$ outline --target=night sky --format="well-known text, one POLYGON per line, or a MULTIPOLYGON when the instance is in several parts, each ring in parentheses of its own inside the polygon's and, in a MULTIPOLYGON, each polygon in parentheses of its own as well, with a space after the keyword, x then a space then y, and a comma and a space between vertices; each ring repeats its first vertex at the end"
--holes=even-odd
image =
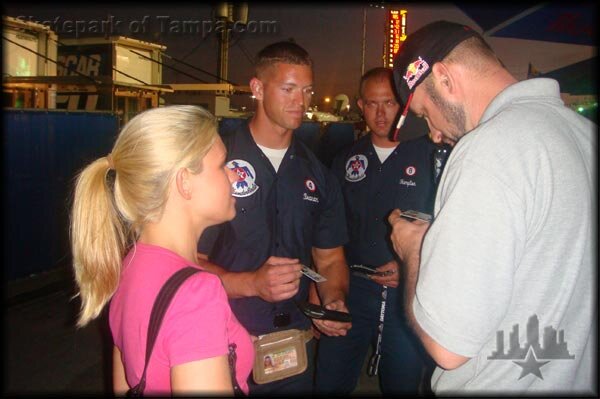
MULTIPOLYGON (((357 90, 361 69, 363 22, 363 9, 359 4, 348 7, 332 6, 291 6, 279 7, 250 4, 248 19, 258 26, 262 21, 273 22, 275 32, 263 28, 263 32, 234 33, 231 37, 229 59, 229 80, 240 85, 247 85, 252 73, 252 60, 260 49, 273 42, 292 39, 308 50, 315 63, 315 100, 345 92, 351 99, 357 90)), ((216 33, 199 33, 182 32, 185 21, 200 21, 207 29, 216 29, 216 25, 212 24, 212 8, 208 4, 188 5, 174 5, 170 7, 149 7, 114 5, 98 5, 77 7, 54 5, 13 5, 5 6, 4 15, 32 17, 33 21, 50 21, 60 39, 74 37, 72 21, 86 21, 80 24, 80 29, 89 29, 97 21, 96 27, 112 19, 112 32, 108 23, 104 24, 104 31, 114 35, 121 35, 165 45, 167 54, 213 74, 217 74, 217 59, 219 51, 216 33), (134 32, 144 20, 146 32, 134 32)), ((367 12, 367 36, 365 54, 365 70, 382 64, 382 55, 384 43, 384 9, 371 7, 367 12)), ((191 78, 168 68, 163 68, 163 83, 200 83, 191 78)), ((181 70, 209 82, 216 82, 215 78, 177 62, 163 61, 181 70)))
MULTIPOLYGON (((369 7, 369 3, 280 5, 250 3, 248 19, 258 27, 261 21, 273 22, 276 31, 250 32, 233 34, 230 44, 228 80, 240 85, 247 85, 252 73, 252 59, 261 48, 276 41, 292 39, 308 50, 315 63, 315 86, 313 104, 321 105, 324 97, 345 93, 352 99, 356 94, 361 73, 361 61, 363 37, 363 13, 366 7, 367 15, 364 70, 383 65, 384 28, 386 11, 381 8, 369 7)), ((212 22, 212 7, 208 4, 173 3, 163 6, 152 6, 141 3, 115 4, 88 4, 84 6, 64 5, 54 2, 46 4, 16 3, 4 4, 3 15, 31 17, 32 21, 49 21, 60 38, 74 38, 73 25, 80 20, 80 29, 98 28, 103 21, 113 21, 113 31, 108 23, 104 24, 104 33, 131 37, 165 45, 167 54, 216 75, 217 70, 218 43, 215 33, 182 33, 184 21, 199 21, 207 28, 217 29, 212 22), (143 22, 145 33, 141 28, 143 22)), ((529 61, 539 70, 545 72, 589 58, 595 54, 597 47, 567 45, 526 40, 490 38, 489 42, 512 73, 519 79, 525 79, 529 61)), ((409 33, 434 20, 443 19, 470 25, 481 32, 479 27, 452 3, 401 3, 387 2, 386 6, 405 5, 408 12, 407 29, 409 33)), ((201 83, 189 77, 163 67, 163 83, 201 83)), ((208 82, 216 82, 215 77, 172 61, 163 62, 208 82)))

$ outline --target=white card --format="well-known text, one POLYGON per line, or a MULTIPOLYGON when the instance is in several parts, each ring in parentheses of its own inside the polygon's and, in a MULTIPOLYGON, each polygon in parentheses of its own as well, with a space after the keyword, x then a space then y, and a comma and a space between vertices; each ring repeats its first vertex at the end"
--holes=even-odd
POLYGON ((304 275, 308 277, 314 281, 318 283, 326 281, 327 279, 315 271, 303 265, 301 270, 304 275))
POLYGON ((427 222, 431 222, 432 217, 431 215, 420 212, 413 210, 406 210, 408 211, 403 211, 401 216, 409 218, 421 220, 427 222))

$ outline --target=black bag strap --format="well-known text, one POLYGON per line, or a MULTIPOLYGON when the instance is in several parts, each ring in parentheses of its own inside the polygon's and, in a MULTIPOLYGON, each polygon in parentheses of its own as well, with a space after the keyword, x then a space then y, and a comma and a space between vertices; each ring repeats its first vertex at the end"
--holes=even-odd
POLYGON ((178 271, 171 276, 163 286, 156 297, 151 313, 148 329, 145 362, 142 376, 138 384, 127 392, 127 396, 142 396, 145 388, 147 367, 154 347, 155 342, 165 314, 169 306, 174 295, 183 282, 192 275, 203 270, 189 266, 178 271))

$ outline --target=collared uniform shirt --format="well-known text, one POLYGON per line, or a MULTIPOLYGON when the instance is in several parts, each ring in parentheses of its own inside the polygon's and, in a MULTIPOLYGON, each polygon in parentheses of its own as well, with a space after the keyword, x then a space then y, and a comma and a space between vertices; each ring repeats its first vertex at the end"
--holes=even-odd
MULTIPOLYGON (((333 175, 302 142, 294 137, 277 173, 264 153, 257 146, 245 122, 235 132, 221 136, 228 150, 227 165, 238 174, 238 179, 233 185, 237 215, 232 221, 207 229, 201 238, 198 247, 200 252, 208 254, 210 261, 232 272, 255 271, 271 256, 298 258, 303 265, 311 266, 311 248, 332 248, 344 245, 347 241, 347 234, 343 200, 339 184, 333 175)), ((265 301, 259 297, 253 297, 230 299, 231 306, 237 318, 252 335, 260 335, 278 330, 272 322, 277 314, 290 314, 290 324, 278 329, 298 328, 307 330, 311 322, 297 307, 293 301, 307 300, 310 279, 302 275, 299 291, 293 298, 275 303, 265 301)))
POLYGON ((427 136, 401 142, 382 165, 372 144, 370 135, 366 135, 340 153, 333 162, 332 169, 341 183, 344 196, 346 215, 350 240, 345 247, 345 251, 348 264, 360 264, 378 267, 394 259, 394 251, 389 238, 391 231, 387 218, 393 209, 412 210, 432 214, 435 195, 435 182, 433 157, 436 147, 427 136))

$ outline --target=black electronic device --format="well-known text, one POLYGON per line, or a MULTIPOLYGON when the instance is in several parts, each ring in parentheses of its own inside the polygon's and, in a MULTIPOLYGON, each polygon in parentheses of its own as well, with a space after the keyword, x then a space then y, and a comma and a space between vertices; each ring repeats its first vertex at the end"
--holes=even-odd
POLYGON ((368 266, 358 264, 354 264, 349 266, 352 271, 355 272, 364 274, 369 275, 373 275, 377 276, 382 277, 390 275, 394 273, 394 270, 388 270, 384 272, 380 271, 368 266))
POLYGON ((296 304, 305 315, 310 318, 316 319, 329 320, 341 322, 351 322, 351 316, 349 313, 331 310, 325 308, 321 306, 313 304, 304 301, 302 302, 297 302, 296 304))

